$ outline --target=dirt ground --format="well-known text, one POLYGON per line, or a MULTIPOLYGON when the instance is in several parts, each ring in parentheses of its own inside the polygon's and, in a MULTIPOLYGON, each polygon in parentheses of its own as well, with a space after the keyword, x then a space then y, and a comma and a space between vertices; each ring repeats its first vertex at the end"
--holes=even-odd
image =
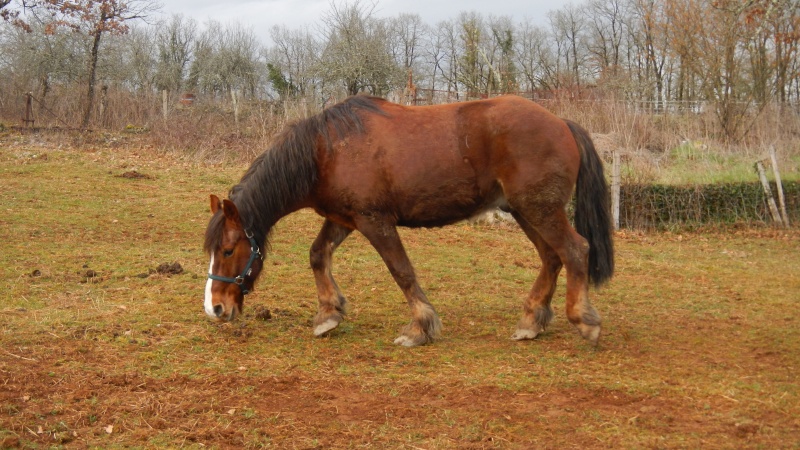
POLYGON ((178 375, 157 379, 115 369, 122 364, 82 343, 66 341, 50 349, 42 348, 24 358, 3 361, 4 383, 0 392, 4 428, 20 432, 20 436, 7 434, 2 441, 2 448, 68 446, 204 447, 233 448, 272 446, 284 448, 527 448, 689 447, 700 448, 792 447, 797 444, 798 419, 778 409, 759 417, 757 421, 720 422, 712 416, 737 405, 737 399, 721 397, 706 410, 695 408, 690 400, 634 395, 602 388, 580 387, 514 392, 491 385, 403 383, 401 395, 367 389, 357 380, 313 377, 300 372, 274 377, 252 377, 240 374, 198 373, 192 376, 178 375), (643 430, 641 440, 610 435, 600 439, 582 419, 587 412, 608 418, 607 427, 621 420, 643 430), (56 360, 79 361, 95 370, 66 372, 56 360), (670 441, 669 436, 678 431, 690 441, 670 441))

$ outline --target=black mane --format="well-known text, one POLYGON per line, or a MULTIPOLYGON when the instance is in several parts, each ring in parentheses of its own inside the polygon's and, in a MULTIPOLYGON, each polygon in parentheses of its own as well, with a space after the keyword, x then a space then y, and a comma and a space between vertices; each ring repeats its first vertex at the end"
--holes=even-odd
MULTIPOLYGON (((364 126, 360 111, 385 115, 380 108, 381 99, 365 96, 353 96, 311 117, 300 120, 288 126, 275 140, 270 148, 257 157, 238 183, 229 191, 229 198, 237 205, 244 228, 253 233, 257 242, 263 247, 268 245, 267 238, 271 229, 278 220, 288 213, 288 209, 308 196, 317 182, 317 147, 320 136, 324 138, 329 152, 335 139, 341 139, 354 132, 363 133, 364 126)), ((204 248, 209 254, 219 248, 225 216, 219 212, 211 218, 206 232, 204 248)))

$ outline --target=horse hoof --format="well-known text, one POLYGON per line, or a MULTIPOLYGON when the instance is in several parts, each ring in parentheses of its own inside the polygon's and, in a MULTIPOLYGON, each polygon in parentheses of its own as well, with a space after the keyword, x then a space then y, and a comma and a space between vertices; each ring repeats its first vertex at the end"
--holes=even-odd
POLYGON ((394 340, 394 344, 406 347, 413 347, 419 345, 418 343, 417 343, 411 338, 405 335, 400 336, 394 340))
POLYGON ((332 330, 336 328, 339 324, 339 322, 333 319, 329 319, 314 328, 314 336, 321 337, 325 335, 332 330))
POLYGON ((577 325, 577 327, 582 337, 589 341, 591 345, 596 346, 598 345, 601 329, 600 325, 587 325, 582 323, 577 325))
POLYGON ((530 340, 534 339, 538 336, 538 332, 528 329, 517 329, 513 335, 512 335, 511 339, 516 341, 525 340, 530 340))

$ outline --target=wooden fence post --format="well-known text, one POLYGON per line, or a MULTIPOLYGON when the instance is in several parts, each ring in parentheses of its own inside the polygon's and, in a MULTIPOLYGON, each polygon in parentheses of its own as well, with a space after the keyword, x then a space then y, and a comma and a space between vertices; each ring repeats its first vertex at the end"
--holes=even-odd
POLYGON ((612 213, 614 230, 619 230, 620 226, 620 203, 621 189, 620 182, 621 178, 620 173, 620 157, 618 149, 614 149, 612 158, 612 172, 611 189, 612 213))
POLYGON ((779 226, 783 226, 783 222, 770 189, 769 183, 766 176, 764 167, 763 162, 760 160, 756 162, 756 166, 763 189, 766 196, 771 214, 774 222, 778 224, 779 226))
POLYGON ((232 103, 234 115, 234 121, 237 126, 239 122, 239 100, 236 89, 232 89, 231 91, 232 103))
POLYGON ((169 107, 168 96, 168 92, 166 89, 162 90, 162 112, 164 120, 168 119, 169 107))
POLYGON ((772 167, 776 182, 776 186, 778 193, 779 206, 784 226, 789 228, 790 224, 787 211, 783 188, 777 160, 776 153, 774 146, 770 146, 769 150, 772 167))
POLYGON ((35 119, 33 118, 32 105, 32 101, 33 97, 31 92, 25 93, 26 99, 26 105, 25 114, 22 119, 23 125, 27 127, 29 126, 34 127, 35 119))

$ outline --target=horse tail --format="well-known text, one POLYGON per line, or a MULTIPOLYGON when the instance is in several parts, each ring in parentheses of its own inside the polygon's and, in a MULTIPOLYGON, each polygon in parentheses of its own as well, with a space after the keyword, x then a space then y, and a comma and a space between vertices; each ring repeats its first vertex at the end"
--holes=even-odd
POLYGON ((576 185, 574 217, 576 231, 582 236, 588 240, 590 246, 588 274, 590 282, 596 286, 600 286, 612 277, 614 270, 614 251, 612 235, 612 225, 609 206, 610 200, 608 187, 604 174, 602 162, 587 131, 579 125, 569 120, 565 120, 578 146, 581 160, 576 185))

